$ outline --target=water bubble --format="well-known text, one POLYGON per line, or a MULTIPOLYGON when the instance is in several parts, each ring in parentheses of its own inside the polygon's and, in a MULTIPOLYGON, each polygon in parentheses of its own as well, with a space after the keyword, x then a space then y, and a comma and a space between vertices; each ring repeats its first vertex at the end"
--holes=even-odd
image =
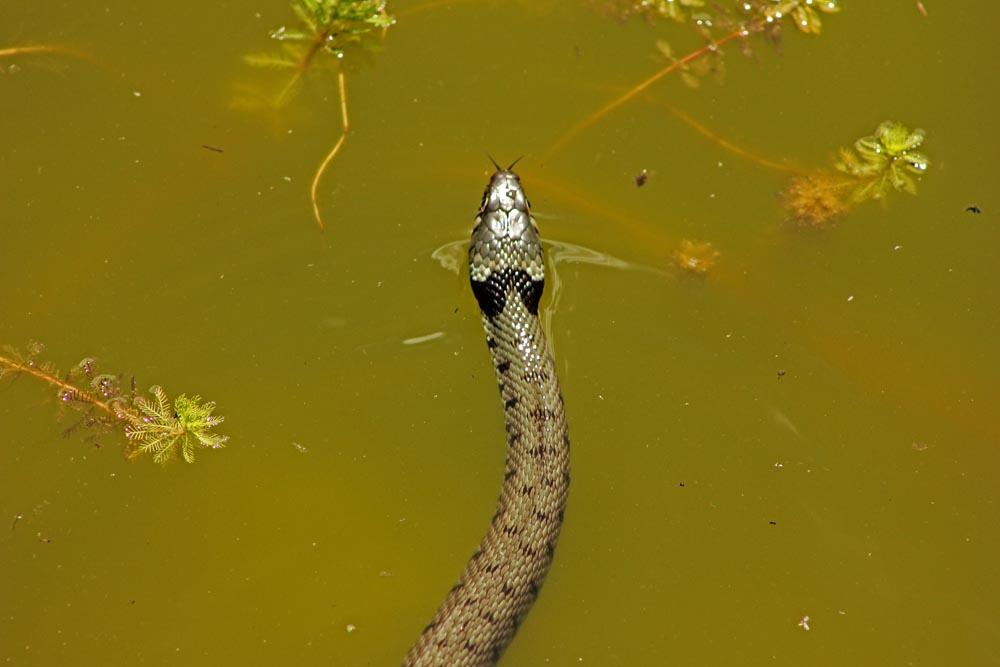
POLYGON ((94 359, 89 357, 81 360, 78 365, 78 368, 83 371, 86 376, 92 380, 94 376, 94 370, 96 363, 94 359))
POLYGON ((108 374, 101 374, 94 377, 91 382, 92 387, 98 390, 104 397, 109 398, 118 395, 118 382, 115 376, 108 374))

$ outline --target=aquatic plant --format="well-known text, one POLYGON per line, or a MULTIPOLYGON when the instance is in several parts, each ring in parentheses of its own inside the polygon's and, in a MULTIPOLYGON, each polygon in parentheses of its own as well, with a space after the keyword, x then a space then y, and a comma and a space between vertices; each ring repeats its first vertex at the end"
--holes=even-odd
POLYGON ((782 193, 783 204, 789 220, 800 226, 818 228, 829 226, 856 204, 869 200, 883 200, 893 190, 917 195, 917 182, 915 177, 924 174, 930 165, 928 156, 917 149, 923 142, 926 133, 921 129, 912 130, 897 121, 884 121, 877 128, 874 135, 861 138, 854 142, 853 149, 841 148, 833 166, 837 173, 819 170, 793 177, 782 193))
POLYGON ((247 55, 243 59, 252 66, 293 71, 272 102, 273 107, 283 106, 288 100, 305 73, 316 64, 316 57, 323 53, 333 56, 339 61, 350 51, 365 53, 375 50, 378 44, 370 38, 376 31, 386 29, 394 23, 394 18, 386 13, 386 0, 295 0, 291 6, 299 21, 297 26, 290 27, 283 25, 271 31, 270 37, 282 44, 278 51, 247 55))
POLYGON ((929 159, 924 153, 916 150, 923 142, 926 133, 920 129, 911 130, 904 125, 894 121, 885 121, 878 126, 874 135, 861 138, 854 143, 853 150, 841 148, 835 166, 837 170, 852 177, 856 182, 852 198, 857 202, 869 199, 881 199, 892 190, 916 194, 917 186, 914 177, 925 173, 929 165, 929 159))
POLYGON ((595 111, 571 127, 544 153, 543 160, 551 157, 569 145, 577 136, 613 111, 630 101, 673 72, 681 72, 687 85, 695 85, 697 76, 705 73, 722 71, 722 46, 735 40, 741 40, 744 53, 749 52, 747 38, 756 34, 764 35, 773 41, 779 40, 783 24, 790 19, 798 30, 807 34, 818 35, 822 28, 820 13, 834 13, 840 11, 839 0, 740 0, 732 11, 717 5, 712 5, 712 11, 690 11, 704 7, 700 0, 593 0, 603 11, 623 17, 640 14, 648 19, 661 15, 687 25, 706 41, 705 45, 679 58, 674 55, 673 50, 665 39, 659 39, 656 46, 667 62, 666 66, 595 111), (701 59, 712 60, 696 69, 691 65, 701 59))
POLYGON ((149 391, 153 398, 137 397, 135 404, 141 419, 135 419, 135 414, 130 414, 124 431, 131 445, 130 457, 146 452, 152 454, 154 462, 164 462, 175 457, 179 453, 186 462, 193 462, 196 449, 201 448, 217 449, 223 446, 228 437, 209 432, 223 422, 225 418, 213 415, 215 402, 201 403, 200 395, 189 398, 182 394, 176 398, 172 406, 164 390, 155 384, 149 391))
POLYGON ((674 253, 674 259, 677 266, 689 272, 700 275, 708 273, 715 265, 720 255, 710 242, 694 241, 683 239, 674 253))
POLYGON ((878 126, 874 135, 861 138, 853 144, 853 149, 840 148, 832 169, 804 169, 757 155, 718 135, 693 118, 666 103, 656 102, 683 122, 723 149, 765 168, 794 174, 780 194, 787 220, 801 227, 820 229, 831 226, 851 210, 854 205, 870 199, 883 200, 892 190, 917 195, 917 178, 927 172, 931 161, 925 153, 917 150, 923 143, 925 132, 919 129, 913 130, 895 121, 885 121, 878 126))
POLYGON ((349 120, 347 108, 345 75, 342 62, 349 50, 365 53, 376 49, 375 42, 370 39, 373 35, 384 31, 395 23, 395 19, 387 13, 387 0, 294 0, 291 7, 300 21, 297 27, 282 26, 272 31, 270 36, 282 43, 282 49, 276 53, 265 53, 246 56, 245 60, 253 66, 283 69, 292 69, 293 73, 272 102, 272 106, 276 108, 286 103, 306 72, 315 64, 317 55, 324 53, 334 56, 338 65, 337 73, 342 125, 340 136, 315 173, 310 188, 310 198, 315 219, 321 231, 325 228, 317 201, 318 184, 329 165, 342 148, 349 129, 349 120))
POLYGON ((52 363, 39 359, 45 347, 33 341, 23 351, 4 345, 4 355, 0 355, 0 379, 22 375, 32 376, 56 388, 60 404, 81 414, 80 419, 66 430, 67 436, 80 428, 122 431, 126 441, 125 452, 130 459, 149 453, 155 462, 164 463, 179 456, 189 463, 193 461, 198 448, 217 449, 223 447, 228 437, 210 431, 225 421, 223 417, 214 415, 215 402, 201 402, 200 396, 189 398, 182 394, 171 404, 162 387, 152 386, 148 397, 137 394, 133 377, 126 389, 121 388, 120 376, 97 372, 97 363, 91 358, 85 358, 66 374, 60 373, 52 363))
POLYGON ((394 19, 386 13, 386 0, 295 0, 292 5, 293 10, 299 18, 303 27, 299 29, 289 29, 283 26, 276 30, 273 36, 278 39, 295 39, 322 42, 322 48, 342 58, 346 45, 360 43, 362 36, 367 34, 374 28, 384 28, 392 25, 394 19))
POLYGON ((605 0, 601 2, 594 3, 599 11, 623 20, 633 16, 639 16, 651 22, 663 17, 681 23, 688 19, 689 10, 705 6, 705 0, 605 0))
POLYGON ((849 202, 845 200, 843 193, 845 184, 845 180, 827 172, 818 171, 814 173, 793 177, 781 193, 782 202, 788 220, 801 227, 820 229, 830 226, 845 214, 849 208, 849 202))
POLYGON ((727 22, 741 19, 746 22, 762 20, 769 24, 776 25, 784 18, 791 17, 802 32, 818 34, 822 24, 819 14, 839 11, 839 0, 742 0, 736 4, 736 10, 728 10, 717 3, 712 3, 709 10, 704 9, 708 3, 703 0, 591 0, 590 4, 603 13, 623 20, 633 16, 639 16, 651 22, 663 18, 682 24, 692 22, 699 26, 710 27, 712 23, 727 22))

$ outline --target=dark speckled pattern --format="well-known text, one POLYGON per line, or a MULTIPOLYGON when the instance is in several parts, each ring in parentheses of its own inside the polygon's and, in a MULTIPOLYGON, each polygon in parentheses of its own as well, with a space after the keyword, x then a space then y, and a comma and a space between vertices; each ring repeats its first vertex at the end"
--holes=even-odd
POLYGON ((506 422, 507 440, 506 470, 497 507, 488 532, 466 566, 464 572, 405 659, 404 667, 480 667, 495 664, 534 602, 550 566, 563 519, 569 484, 569 442, 565 412, 556 372, 536 313, 544 282, 543 256, 537 229, 516 173, 501 169, 492 176, 477 217, 470 250, 470 270, 473 291, 481 307, 488 346, 497 375, 506 422))

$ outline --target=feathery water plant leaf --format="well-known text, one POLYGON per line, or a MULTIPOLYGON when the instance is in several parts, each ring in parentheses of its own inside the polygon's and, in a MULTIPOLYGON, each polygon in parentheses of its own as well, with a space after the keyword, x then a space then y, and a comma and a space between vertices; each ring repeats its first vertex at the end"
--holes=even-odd
POLYGON ((229 437, 207 432, 224 422, 224 417, 212 415, 216 406, 214 402, 201 403, 200 396, 189 398, 182 394, 171 405, 168 396, 160 386, 155 385, 148 391, 153 395, 152 399, 140 397, 135 400, 139 412, 129 411, 126 415, 125 433, 131 444, 127 453, 130 458, 146 453, 151 454, 155 462, 164 463, 180 455, 188 463, 193 462, 197 448, 217 449, 222 447, 229 437))
POLYGON ((23 352, 6 345, 0 358, 0 378, 19 375, 31 375, 55 387, 60 404, 83 413, 81 418, 66 430, 67 435, 80 428, 123 429, 127 442, 126 453, 130 459, 148 453, 158 464, 179 457, 190 463, 194 460, 198 448, 219 449, 229 438, 210 431, 224 422, 224 418, 213 414, 216 404, 212 402, 202 402, 200 396, 189 398, 182 394, 171 404, 166 392, 159 386, 150 387, 150 397, 136 396, 134 380, 127 391, 122 390, 120 376, 97 372, 95 360, 87 357, 62 377, 50 362, 38 361, 43 346, 32 342, 23 352))

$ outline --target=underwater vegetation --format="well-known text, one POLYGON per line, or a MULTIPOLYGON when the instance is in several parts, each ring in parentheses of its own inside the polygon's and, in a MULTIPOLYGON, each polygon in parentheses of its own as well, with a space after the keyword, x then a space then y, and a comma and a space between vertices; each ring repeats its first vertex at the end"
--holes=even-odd
MULTIPOLYGON (((705 44, 681 57, 664 37, 655 40, 655 47, 664 66, 572 126, 545 151, 542 159, 549 159, 606 116, 647 91, 660 80, 675 72, 686 87, 698 88, 707 75, 719 79, 725 74, 724 45, 733 42, 744 55, 752 55, 752 38, 757 37, 776 45, 780 40, 785 26, 790 23, 799 32, 812 36, 821 35, 824 16, 841 11, 839 0, 746 0, 727 6, 705 0, 589 0, 590 5, 606 16, 622 21, 638 18, 652 24, 665 19, 673 26, 683 26, 694 32, 705 44)), ((840 148, 831 169, 802 170, 785 161, 768 160, 716 135, 712 130, 672 105, 643 97, 664 108, 688 126, 726 150, 766 168, 793 174, 780 194, 786 219, 801 228, 821 229, 834 224, 858 204, 870 200, 884 200, 893 191, 916 194, 919 177, 926 172, 930 161, 920 148, 926 134, 921 129, 912 130, 901 123, 887 120, 878 126, 874 134, 857 140, 850 148, 840 148)), ((683 239, 672 253, 673 264, 685 271, 702 276, 714 269, 720 255, 709 242, 683 239)), ((645 171, 636 185, 645 184, 645 171)))
MULTIPOLYGON (((666 76, 676 72, 684 84, 691 88, 699 87, 703 78, 710 75, 718 79, 725 74, 723 45, 737 41, 743 55, 753 55, 749 37, 758 35, 773 43, 779 42, 784 25, 790 21, 800 33, 820 35, 822 27, 822 15, 840 12, 839 0, 743 0, 728 7, 704 0, 589 0, 589 4, 601 13, 620 21, 638 17, 650 23, 664 19, 692 30, 705 45, 679 57, 668 40, 662 38, 656 39, 655 48, 665 65, 656 72, 570 127, 544 154, 543 160, 547 160, 564 149, 586 130, 614 111, 637 97, 666 76)), ((834 190, 827 190, 827 182, 817 177, 810 177, 789 187, 786 193, 787 206, 798 220, 827 219, 839 216, 843 207, 834 190)), ((683 239, 672 254, 673 263, 682 270, 698 275, 705 275, 714 268, 720 255, 710 242, 683 239)), ((663 105, 673 114, 689 126, 726 149, 769 168, 789 171, 784 165, 761 158, 717 136, 702 124, 670 105, 663 105)))
POLYGON ((198 449, 222 449, 229 437, 215 433, 214 429, 224 422, 224 417, 212 414, 216 406, 214 402, 202 402, 200 396, 188 397, 182 394, 171 403, 165 391, 156 384, 149 389, 149 397, 136 393, 134 378, 123 389, 120 376, 98 372, 96 361, 86 357, 67 373, 61 374, 51 362, 39 359, 44 347, 33 341, 23 351, 5 345, 0 360, 0 379, 25 375, 37 378, 55 388, 60 405, 79 413, 79 419, 64 432, 69 436, 81 428, 107 431, 119 430, 125 439, 125 454, 130 459, 150 455, 154 462, 163 464, 178 457, 189 463, 193 462, 198 449))
POLYGON ((781 195, 788 220, 801 227, 824 228, 834 223, 855 205, 870 200, 883 200, 893 191, 917 194, 917 178, 927 171, 930 161, 926 154, 918 150, 926 136, 922 129, 912 129, 896 121, 883 121, 876 129, 874 135, 863 137, 854 142, 852 148, 840 148, 833 165, 835 172, 818 170, 791 178, 781 195))
MULTIPOLYGON (((712 21, 713 15, 704 11, 707 4, 705 0, 595 0, 590 3, 596 5, 599 11, 623 20, 633 16, 639 16, 651 22, 662 17, 680 23, 692 20, 712 21)), ((771 0, 771 2, 746 2, 740 3, 742 10, 749 16, 768 17, 779 20, 785 16, 791 16, 801 31, 818 34, 822 24, 818 12, 833 12, 839 9, 836 1, 810 0, 801 1, 771 0)), ((713 3, 711 7, 713 12, 719 12, 721 8, 713 3)))
POLYGON ((804 32, 818 34, 822 26, 820 13, 830 13, 839 11, 839 0, 750 0, 737 3, 734 10, 728 10, 717 3, 704 0, 590 0, 590 4, 603 14, 622 20, 637 16, 653 22, 659 19, 669 19, 682 24, 691 22, 709 29, 712 24, 742 19, 752 21, 761 19, 776 25, 784 18, 791 18, 798 29, 804 32))
POLYGON ((331 64, 316 59, 324 55, 333 57, 337 65, 350 53, 368 55, 377 50, 377 41, 372 37, 394 24, 394 18, 386 13, 386 0, 297 0, 290 5, 299 23, 291 27, 283 25, 271 31, 270 38, 279 42, 278 50, 248 55, 243 58, 249 65, 292 73, 284 80, 276 96, 269 100, 269 105, 278 108, 288 103, 305 74, 312 69, 331 64))
POLYGON ((550 158, 564 149, 579 135, 618 108, 630 101, 673 72, 678 72, 688 86, 697 86, 700 77, 710 73, 720 77, 724 72, 723 45, 738 39, 744 55, 752 54, 748 37, 759 34, 772 42, 779 42, 784 23, 790 21, 801 33, 819 35, 822 27, 821 15, 840 11, 839 0, 741 0, 731 10, 716 3, 707 4, 704 0, 591 0, 590 4, 603 14, 622 20, 638 15, 652 22, 662 17, 690 28, 705 42, 703 46, 679 58, 665 39, 657 40, 656 47, 668 64, 572 126, 545 153, 544 158, 550 158))
POLYGON ((720 255, 710 242, 694 241, 683 239, 674 253, 675 264, 680 268, 697 275, 706 275, 715 265, 720 255))
MULTIPOLYGON (((282 46, 276 51, 245 56, 245 61, 252 66, 292 72, 275 96, 269 100, 268 106, 278 109, 287 103, 306 73, 317 66, 319 56, 325 55, 331 58, 336 64, 342 127, 340 136, 315 172, 310 188, 310 198, 315 219, 321 231, 326 229, 316 200, 318 185, 327 168, 341 149, 349 130, 344 63, 348 54, 353 53, 368 56, 378 48, 374 36, 382 36, 396 21, 387 11, 387 0, 294 0, 291 6, 299 22, 294 27, 281 26, 271 32, 270 37, 280 42, 282 46)), ((243 105, 255 106, 244 98, 243 105)))
POLYGON ((782 204, 785 210, 787 219, 800 227, 821 229, 836 221, 845 214, 849 207, 842 194, 844 181, 831 174, 819 172, 792 178, 781 194, 782 204))

